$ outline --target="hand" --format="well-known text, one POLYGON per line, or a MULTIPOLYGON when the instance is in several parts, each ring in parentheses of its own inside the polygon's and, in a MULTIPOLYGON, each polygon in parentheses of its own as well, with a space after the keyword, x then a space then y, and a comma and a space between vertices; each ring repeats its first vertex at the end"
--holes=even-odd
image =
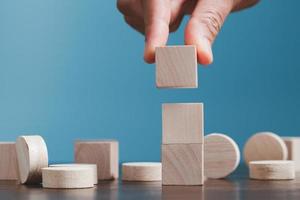
POLYGON ((185 44, 190 45, 196 45, 197 49, 197 59, 200 64, 206 65, 212 63, 213 57, 211 46, 226 18, 230 12, 242 9, 253 5, 260 0, 118 0, 117 5, 119 10, 123 13, 125 21, 132 27, 143 34, 145 34, 145 43, 144 58, 146 62, 151 63, 155 62, 155 47, 166 45, 169 33, 177 30, 184 16, 185 15, 190 14, 191 16, 185 28, 185 44))

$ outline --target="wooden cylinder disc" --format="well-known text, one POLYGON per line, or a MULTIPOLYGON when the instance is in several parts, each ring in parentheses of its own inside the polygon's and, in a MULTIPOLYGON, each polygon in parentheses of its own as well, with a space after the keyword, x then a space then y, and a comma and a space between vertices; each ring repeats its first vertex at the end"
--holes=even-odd
POLYGON ((122 166, 122 180, 129 181, 161 181, 162 179, 162 167, 160 162, 130 162, 128 163, 123 163, 122 166))
POLYGON ((76 168, 80 167, 78 168, 82 167, 85 168, 83 167, 91 168, 93 170, 94 176, 94 184, 97 184, 98 182, 97 169, 97 165, 95 164, 81 164, 75 163, 72 163, 68 164, 52 164, 48 166, 51 167, 76 167, 74 168, 78 167, 76 168))
POLYGON ((288 151, 286 145, 282 139, 282 138, 275 134, 271 132, 261 132, 253 135, 247 142, 244 148, 244 156, 245 162, 247 165, 250 161, 267 160, 286 160, 288 157, 288 151))
POLYGON ((295 179, 295 168, 294 161, 280 160, 267 160, 263 161, 250 161, 249 164, 249 174, 250 178, 254 179, 265 180, 288 180, 295 179))
POLYGON ((42 169, 42 175, 43 181, 42 183, 44 188, 59 188, 63 189, 90 188, 94 186, 94 171, 92 168, 88 167, 47 167, 42 169))
POLYGON ((20 180, 22 184, 26 183, 33 184, 37 184, 41 183, 42 179, 42 173, 41 169, 48 166, 48 153, 46 144, 42 137, 38 135, 33 135, 31 136, 21 136, 17 138, 16 147, 17 156, 20 179, 20 180))
POLYGON ((204 176, 208 178, 215 178, 213 179, 223 178, 227 176, 235 170, 239 164, 240 160, 240 152, 238 146, 233 139, 226 135, 218 133, 212 133, 204 137, 204 176))

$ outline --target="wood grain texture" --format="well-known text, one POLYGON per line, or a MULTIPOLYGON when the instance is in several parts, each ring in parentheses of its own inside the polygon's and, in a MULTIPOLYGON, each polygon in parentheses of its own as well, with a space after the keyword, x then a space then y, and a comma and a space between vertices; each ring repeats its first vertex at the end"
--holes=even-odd
POLYGON ((119 171, 119 150, 119 146, 118 141, 112 140, 92 140, 88 141, 75 141, 75 162, 78 163, 96 164, 98 169, 97 171, 99 180, 104 180, 117 179, 119 171))
POLYGON ((0 142, 0 180, 17 180, 18 178, 18 167, 17 162, 16 149, 15 142, 0 142))
POLYGON ((204 173, 205 177, 218 179, 219 178, 224 178, 230 174, 238 167, 240 160, 240 152, 238 146, 233 139, 226 135, 218 133, 211 133, 213 134, 206 135, 204 139, 204 173))
POLYGON ((287 148, 283 140, 277 135, 271 132, 261 132, 252 136, 247 142, 244 148, 244 157, 246 164, 250 162, 250 161, 267 160, 286 160, 288 156, 288 153, 287 148))
POLYGON ((282 137, 287 147, 288 151, 288 160, 293 160, 295 164, 295 169, 296 171, 300 171, 300 137, 282 137))
POLYGON ((203 185, 204 178, 203 169, 203 144, 162 144, 162 185, 203 185))
POLYGON ((89 188, 94 186, 94 172, 92 168, 84 167, 47 167, 42 169, 42 175, 43 181, 42 183, 44 188, 55 188, 68 189, 89 188))
POLYGON ((264 161, 253 161, 249 162, 249 174, 250 178, 254 179, 265 180, 288 180, 295 179, 295 174, 294 161, 280 160, 268 160, 264 161))
POLYGON ((197 65, 196 46, 167 46, 165 47, 157 47, 155 52, 156 68, 156 86, 159 88, 198 88, 197 65))
POLYGON ((162 105, 162 140, 163 144, 174 144, 181 143, 179 144, 185 143, 189 144, 190 143, 203 143, 203 134, 204 130, 203 115, 203 103, 166 103, 162 105))
POLYGON ((122 180, 129 181, 161 181, 162 177, 161 173, 162 169, 161 164, 160 162, 130 162, 128 163, 123 163, 122 166, 122 180))
POLYGON ((30 136, 21 136, 17 138, 16 147, 17 156, 19 171, 20 179, 21 183, 36 184, 37 184, 41 183, 42 179, 42 173, 41 169, 44 167, 48 167, 48 153, 46 144, 44 140, 41 136, 37 135, 32 135, 30 136))
POLYGON ((93 170, 94 184, 97 184, 98 182, 97 169, 97 165, 95 164, 81 164, 75 163, 72 163, 68 164, 52 164, 48 166, 51 167, 66 167, 71 168, 69 167, 80 168, 88 168, 93 170))

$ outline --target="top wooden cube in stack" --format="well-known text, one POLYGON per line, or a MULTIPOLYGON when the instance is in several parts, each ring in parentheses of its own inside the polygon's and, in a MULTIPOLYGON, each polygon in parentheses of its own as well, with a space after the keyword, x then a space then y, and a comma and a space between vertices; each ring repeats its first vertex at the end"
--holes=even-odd
POLYGON ((168 103, 162 105, 162 144, 182 144, 199 143, 203 143, 203 103, 168 103))

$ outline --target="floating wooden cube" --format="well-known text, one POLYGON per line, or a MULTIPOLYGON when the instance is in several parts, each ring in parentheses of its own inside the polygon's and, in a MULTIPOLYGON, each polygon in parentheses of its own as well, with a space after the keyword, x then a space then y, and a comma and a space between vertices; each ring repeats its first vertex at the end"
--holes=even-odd
POLYGON ((288 151, 288 160, 293 160, 295 164, 295 169, 296 171, 300 171, 300 137, 282 137, 287 147, 288 151))
POLYGON ((159 88, 198 88, 197 67, 197 63, 196 46, 167 46, 165 47, 157 47, 155 53, 156 59, 155 57, 156 63, 156 86, 159 88))
POLYGON ((203 144, 162 144, 162 185, 203 185, 204 176, 203 175, 203 144))
POLYGON ((203 143, 203 103, 168 103, 162 105, 162 138, 163 144, 174 144, 181 143, 179 144, 185 143, 189 144, 190 143, 203 143))
POLYGON ((18 167, 17 162, 16 149, 15 142, 0 142, 0 180, 17 180, 18 178, 18 167))
POLYGON ((118 147, 118 141, 112 140, 95 140, 85 141, 75 141, 75 162, 78 163, 96 164, 98 170, 97 172, 99 180, 104 180, 117 179, 119 171, 119 165, 118 147))

